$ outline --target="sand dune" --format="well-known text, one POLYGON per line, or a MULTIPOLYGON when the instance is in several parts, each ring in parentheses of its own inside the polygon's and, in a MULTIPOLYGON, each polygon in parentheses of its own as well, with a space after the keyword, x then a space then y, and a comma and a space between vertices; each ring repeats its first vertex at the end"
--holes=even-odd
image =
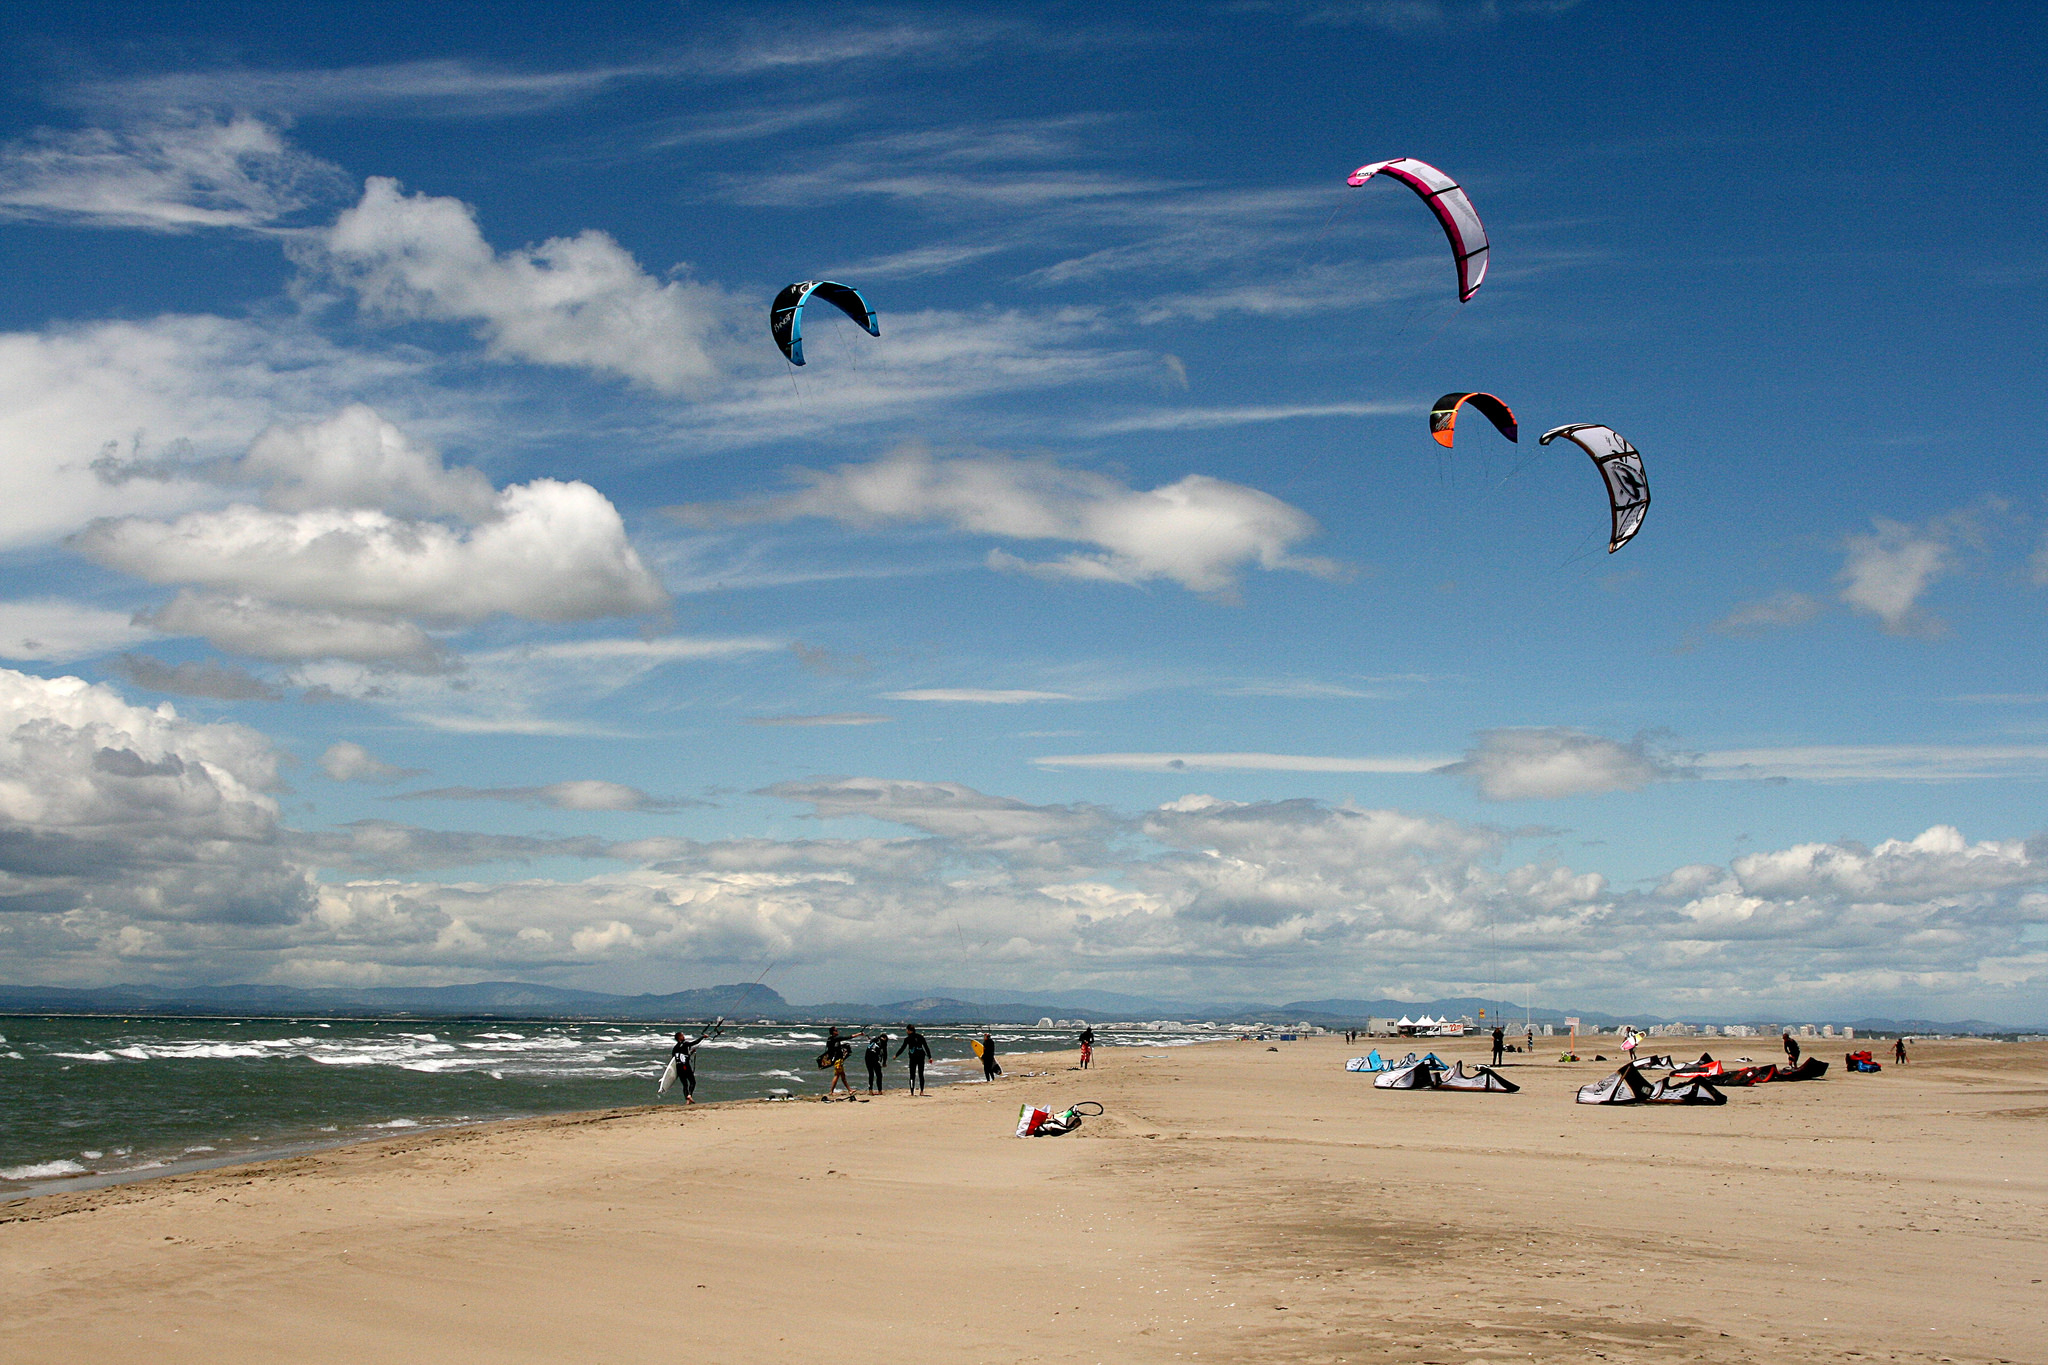
MULTIPOLYGON (((1343 1071, 1340 1039, 1296 1043, 1104 1050, 1094 1072, 1071 1072, 1072 1055, 1006 1059, 1011 1079, 859 1104, 787 1103, 628 1111, 412 1136, 322 1154, 0 1207, 0 1293, 8 1305, 8 1357, 16 1362, 709 1361, 718 1362, 1573 1361, 2048 1360, 2048 1045, 1928 1044, 1909 1067, 1870 1077, 1832 1073, 1824 1082, 1736 1091, 1725 1108, 1602 1109, 1571 1104, 1572 1089, 1609 1068, 1513 1058, 1519 1096, 1388 1092, 1343 1071), (1010 1136, 1019 1102, 1098 1098, 1108 1112, 1074 1137, 1024 1142, 1010 1136)), ((1470 1041, 1437 1051, 1477 1058, 1470 1041)))

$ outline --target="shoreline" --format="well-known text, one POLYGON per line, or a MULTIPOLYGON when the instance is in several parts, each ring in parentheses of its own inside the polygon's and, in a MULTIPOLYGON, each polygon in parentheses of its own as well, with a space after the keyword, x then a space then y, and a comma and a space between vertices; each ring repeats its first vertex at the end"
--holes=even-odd
MULTIPOLYGON (((705 1100, 688 1105, 675 1101, 462 1120, 440 1123, 421 1121, 403 1129, 318 1141, 292 1141, 276 1147, 189 1162, 174 1162, 128 1171, 90 1171, 21 1182, 30 1188, 0 1195, 0 1223, 8 1222, 18 1205, 72 1195, 81 1196, 132 1185, 175 1180, 221 1172, 232 1174, 328 1153, 512 1125, 546 1126, 554 1122, 569 1126, 643 1114, 704 1112, 716 1108, 821 1102, 819 1095, 793 1094, 787 1100, 763 1096, 705 1100)), ((937 1090, 986 1084, 979 1077, 970 1075, 955 1079, 933 1078, 929 1087, 937 1090)), ((1021 1059, 1079 1054, 1011 1053, 1021 1059)), ((855 1102, 871 1102, 882 1097, 859 1091, 855 1102)), ((884 1096, 901 1093, 900 1087, 882 1092, 884 1096)), ((845 1105, 844 1098, 829 1102, 845 1105)))
MULTIPOLYGON (((539 1363, 644 1354, 653 1335, 702 1360, 967 1365, 1052 1358, 1127 1363, 1520 1361, 1820 1365, 1863 1354, 1916 1365, 2040 1358, 2040 1223, 2048 1208, 2048 1044, 1924 1044, 1909 1067, 1730 1091, 1726 1106, 1580 1107, 1572 1091, 1613 1068, 1519 1053, 1503 1068, 1520 1094, 1384 1091, 1341 1067, 1353 1049, 1329 1039, 1107 1050, 1082 1074, 1072 1052, 1020 1053, 997 1086, 944 1085, 920 1103, 713 1103, 674 1117, 653 1105, 407 1133, 305 1155, 14 1202, 0 1209, 0 1280, 21 1365, 243 1365, 452 1358, 539 1363), (1063 1139, 1014 1139, 1017 1105, 1099 1099, 1106 1112, 1063 1139)), ((1440 1056, 1481 1061, 1484 1040, 1437 1040, 1440 1056)))

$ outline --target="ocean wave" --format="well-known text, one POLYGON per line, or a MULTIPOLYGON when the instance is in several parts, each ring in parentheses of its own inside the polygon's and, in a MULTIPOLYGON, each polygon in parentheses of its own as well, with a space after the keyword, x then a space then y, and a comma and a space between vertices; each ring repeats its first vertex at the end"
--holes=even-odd
POLYGON ((416 1128, 422 1126, 418 1120, 406 1118, 398 1118, 386 1122, 366 1124, 362 1126, 367 1129, 395 1129, 416 1128))
MULTIPOLYGON (((467 1042, 460 1044, 463 1048, 475 1051, 510 1053, 530 1051, 555 1051, 579 1049, 588 1046, 583 1040, 571 1038, 543 1038, 519 1041, 467 1042)), ((486 1037, 499 1037, 499 1035, 480 1035, 486 1037)), ((515 1039, 519 1035, 510 1035, 515 1039)))
POLYGON ((91 1053, 53 1052, 51 1056, 83 1061, 98 1062, 111 1062, 116 1059, 109 1053, 105 1051, 96 1051, 91 1053))
POLYGON ((88 1168, 76 1162, 68 1160, 53 1161, 0 1169, 0 1180, 21 1181, 52 1178, 86 1173, 88 1168))

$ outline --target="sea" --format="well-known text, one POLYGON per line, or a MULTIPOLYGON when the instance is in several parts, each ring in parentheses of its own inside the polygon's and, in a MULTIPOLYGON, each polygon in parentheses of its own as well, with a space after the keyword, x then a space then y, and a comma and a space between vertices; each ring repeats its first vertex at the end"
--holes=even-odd
MULTIPOLYGON (((283 1155, 413 1130, 665 1101, 655 1091, 671 1045, 671 1031, 644 1022, 274 1018, 0 1017, 0 1199, 86 1188, 283 1155)), ((766 1099, 779 1089, 799 1098, 822 1093, 830 1076, 816 1066, 825 1028, 761 1023, 728 1027, 697 1052, 698 1101, 766 1099)), ((925 1028, 938 1054, 927 1075, 933 1086, 982 1078, 970 1045, 982 1028, 925 1028)), ((1097 1046, 1172 1047, 1216 1038, 1212 1030, 1097 1027, 1097 1046)), ((992 1028, 999 1060, 1008 1054, 1072 1048, 1074 1029, 992 1028)), ((891 1059, 888 1087, 902 1086, 906 1063, 891 1059)), ((865 1070, 857 1051, 848 1072, 864 1088, 865 1070)))

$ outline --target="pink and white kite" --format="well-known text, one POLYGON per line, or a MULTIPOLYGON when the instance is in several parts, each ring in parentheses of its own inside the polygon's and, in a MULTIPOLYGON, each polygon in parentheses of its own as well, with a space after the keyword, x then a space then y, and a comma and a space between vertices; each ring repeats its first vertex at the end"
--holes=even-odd
POLYGON ((1421 197, 1440 221, 1456 258, 1461 303, 1471 300, 1486 276, 1489 246, 1485 230, 1463 187, 1437 167, 1416 159, 1403 157, 1361 166, 1346 179, 1352 187, 1362 186, 1376 174, 1387 173, 1407 185, 1421 197))

